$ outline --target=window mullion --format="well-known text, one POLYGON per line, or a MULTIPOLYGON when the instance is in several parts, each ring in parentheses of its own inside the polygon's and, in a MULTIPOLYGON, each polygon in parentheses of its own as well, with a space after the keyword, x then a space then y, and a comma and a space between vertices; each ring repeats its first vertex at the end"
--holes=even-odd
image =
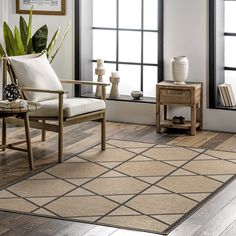
POLYGON ((119 68, 119 0, 116 0, 116 69, 118 72, 119 68))
POLYGON ((141 78, 140 85, 140 89, 142 92, 144 88, 143 73, 143 66, 144 50, 144 33, 143 28, 144 30, 144 0, 142 0, 141 3, 141 75, 140 79, 141 78))

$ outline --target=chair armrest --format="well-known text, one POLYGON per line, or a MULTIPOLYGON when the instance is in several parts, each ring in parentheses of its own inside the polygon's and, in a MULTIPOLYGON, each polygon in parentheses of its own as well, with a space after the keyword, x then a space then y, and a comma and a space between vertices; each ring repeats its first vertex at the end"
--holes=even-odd
POLYGON ((58 100, 58 108, 59 106, 58 113, 58 123, 60 128, 58 129, 62 129, 63 123, 63 95, 67 92, 63 90, 55 90, 43 89, 39 89, 27 87, 21 87, 22 90, 25 91, 35 92, 46 93, 58 94, 59 99, 58 100))
POLYGON ((60 80, 61 83, 73 84, 84 85, 88 85, 103 86, 110 86, 110 85, 109 83, 99 82, 86 81, 70 80, 60 80))
POLYGON ((64 94, 67 93, 63 90, 55 90, 43 89, 39 89, 27 87, 22 87, 20 88, 24 91, 36 92, 45 93, 60 94, 64 94))

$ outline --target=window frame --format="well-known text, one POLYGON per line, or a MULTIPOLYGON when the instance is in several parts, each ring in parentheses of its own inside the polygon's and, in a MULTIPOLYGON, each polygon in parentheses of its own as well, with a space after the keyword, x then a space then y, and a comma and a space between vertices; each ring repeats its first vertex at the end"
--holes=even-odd
POLYGON ((236 108, 232 107, 224 107, 220 102, 220 95, 218 91, 218 85, 225 82, 225 71, 236 71, 236 67, 229 67, 225 66, 225 47, 224 42, 226 36, 236 36, 236 33, 225 32, 224 22, 225 16, 225 2, 233 0, 209 0, 209 108, 220 109, 235 110, 236 108))
MULTIPOLYGON (((82 10, 81 3, 83 1, 89 1, 87 0, 75 0, 75 80, 82 80, 83 76, 82 73, 82 68, 81 64, 82 60, 81 43, 80 45, 79 39, 81 39, 82 33, 82 22, 81 15, 82 10)), ((158 74, 158 81, 156 82, 160 82, 163 81, 164 75, 164 61, 163 63, 164 51, 163 45, 164 39, 164 34, 163 30, 164 24, 164 0, 157 0, 158 2, 158 30, 156 31, 158 35, 158 63, 154 65, 157 66, 158 74)), ((126 65, 130 64, 132 65, 137 64, 141 66, 141 70, 146 64, 151 65, 153 64, 151 63, 143 63, 143 61, 140 63, 125 62, 124 64, 126 65)), ((75 89, 75 96, 80 97, 82 97, 81 86, 76 86, 75 89)), ((141 89, 143 89, 143 73, 141 73, 141 77, 140 79, 141 85, 141 89)), ((142 30, 142 40, 144 32, 153 32, 153 30, 142 30)), ((106 29, 108 28, 95 27, 91 27, 91 30, 96 29, 106 29)), ((127 99, 122 98, 120 99, 114 99, 117 100, 124 101, 127 99)), ((118 67, 117 58, 116 60, 116 70, 118 67)), ((96 60, 91 60, 92 64, 96 60)), ((114 29, 118 30, 116 25, 114 29)), ((118 52, 116 52, 116 57, 118 56, 118 52)), ((119 64, 123 64, 124 63, 119 63, 119 64)), ((130 31, 134 31, 136 30, 132 30, 130 31)), ((105 62, 109 62, 111 61, 107 61, 105 62)), ((139 32, 141 31, 140 29, 139 32)))

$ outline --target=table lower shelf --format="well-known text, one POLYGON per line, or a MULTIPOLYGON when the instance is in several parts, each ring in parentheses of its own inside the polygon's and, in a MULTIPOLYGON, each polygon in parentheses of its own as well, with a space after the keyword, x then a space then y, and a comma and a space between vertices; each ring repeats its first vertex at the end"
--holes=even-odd
MULTIPOLYGON (((162 120, 160 124, 160 127, 167 128, 185 129, 190 129, 191 127, 191 122, 189 121, 185 121, 185 123, 183 124, 174 124, 172 120, 162 120)), ((196 122, 196 127, 197 129, 200 125, 200 123, 198 122, 196 122)))

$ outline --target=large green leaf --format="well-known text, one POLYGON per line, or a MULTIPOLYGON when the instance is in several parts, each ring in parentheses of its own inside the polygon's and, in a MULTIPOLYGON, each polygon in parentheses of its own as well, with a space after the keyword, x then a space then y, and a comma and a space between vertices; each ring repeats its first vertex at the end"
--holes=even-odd
POLYGON ((24 55, 25 53, 24 45, 23 44, 20 33, 17 27, 15 26, 14 32, 15 36, 15 40, 17 45, 18 51, 20 55, 24 55))
POLYGON ((6 55, 6 53, 1 44, 0 42, 0 57, 2 57, 6 55))
POLYGON ((63 36, 61 41, 60 42, 58 47, 55 52, 52 56, 50 62, 51 64, 59 51, 67 35, 71 26, 71 22, 70 21, 65 32, 63 36))
POLYGON ((33 47, 32 39, 30 38, 29 42, 27 46, 27 54, 32 54, 34 52, 33 47))
POLYGON ((20 24, 19 22, 20 30, 21 37, 24 47, 25 51, 27 51, 27 42, 28 28, 27 24, 25 20, 21 15, 20 18, 20 24))
POLYGON ((8 23, 4 22, 3 27, 4 38, 6 46, 6 49, 8 56, 12 56, 19 55, 19 53, 14 37, 12 32, 10 28, 7 24, 8 23))
POLYGON ((33 49, 35 53, 39 53, 43 51, 47 47, 48 31, 47 25, 45 25, 43 26, 35 32, 34 36, 32 37, 33 49))
POLYGON ((31 38, 32 30, 32 21, 33 9, 33 5, 30 11, 28 24, 27 31, 27 47, 29 43, 31 38))
POLYGON ((47 48, 47 55, 49 56, 51 53, 54 47, 58 37, 60 30, 60 28, 58 28, 54 34, 47 48))

